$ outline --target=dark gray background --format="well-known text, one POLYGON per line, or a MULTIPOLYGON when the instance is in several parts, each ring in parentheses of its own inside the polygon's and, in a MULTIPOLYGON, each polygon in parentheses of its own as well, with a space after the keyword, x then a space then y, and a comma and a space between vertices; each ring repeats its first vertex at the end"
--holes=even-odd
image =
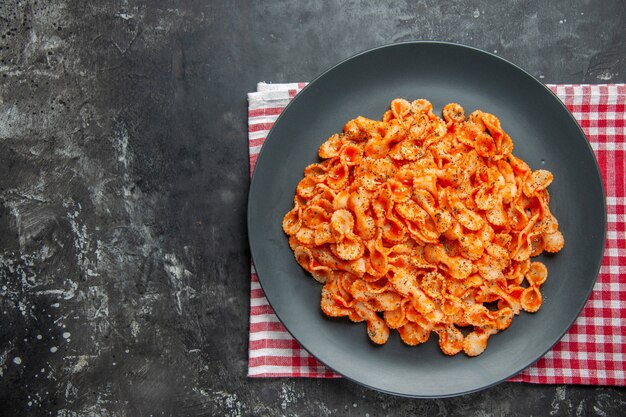
POLYGON ((245 221, 248 184, 246 94, 260 81, 308 81, 339 60, 374 46, 404 40, 439 40, 465 43, 506 57, 546 83, 613 83, 626 81, 626 13, 624 1, 490 2, 485 1, 373 2, 207 1, 128 1, 110 2, 0 1, 0 360, 0 415, 75 416, 351 415, 368 416, 425 414, 474 416, 507 415, 620 415, 626 404, 625 388, 532 385, 509 383, 466 397, 431 401, 402 399, 370 391, 345 380, 279 379, 246 379, 249 258, 245 221))

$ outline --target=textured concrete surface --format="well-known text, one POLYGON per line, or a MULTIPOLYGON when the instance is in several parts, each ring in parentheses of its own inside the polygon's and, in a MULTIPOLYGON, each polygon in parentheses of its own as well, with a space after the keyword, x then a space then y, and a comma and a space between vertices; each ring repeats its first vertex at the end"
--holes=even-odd
POLYGON ((249 264, 245 219, 248 179, 245 94, 259 81, 308 81, 341 59, 374 46, 403 40, 426 39, 460 42, 494 52, 518 64, 546 83, 626 82, 626 14, 624 1, 488 2, 484 0, 456 1, 345 2, 235 1, 9 1, 0 4, 0 415, 109 416, 317 415, 381 416, 388 415, 476 416, 535 415, 618 416, 626 410, 626 390, 622 388, 506 384, 466 397, 428 401, 404 399, 376 393, 344 380, 246 379, 249 264))

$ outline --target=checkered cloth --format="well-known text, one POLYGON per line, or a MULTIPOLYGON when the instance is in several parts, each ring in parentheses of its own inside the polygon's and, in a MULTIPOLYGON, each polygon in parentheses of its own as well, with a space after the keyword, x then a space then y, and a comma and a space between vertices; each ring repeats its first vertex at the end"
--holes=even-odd
MULTIPOLYGON (((626 84, 614 85, 549 85, 559 98, 564 101, 587 135, 599 163, 607 195, 608 225, 607 242, 599 276, 591 296, 577 320, 560 342, 535 364, 509 380, 519 382, 562 384, 626 385, 626 168, 626 84)), ((309 355, 288 333, 274 314, 263 293, 254 270, 252 268, 248 377, 339 377, 309 355)), ((251 173, 254 168, 259 151, 276 118, 293 97, 304 87, 304 83, 282 84, 258 83, 257 92, 249 93, 249 144, 251 173)))

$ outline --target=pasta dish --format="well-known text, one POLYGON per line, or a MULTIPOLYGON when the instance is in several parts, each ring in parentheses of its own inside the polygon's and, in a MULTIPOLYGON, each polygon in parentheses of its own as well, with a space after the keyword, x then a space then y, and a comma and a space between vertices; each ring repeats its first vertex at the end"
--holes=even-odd
POLYGON ((544 263, 530 260, 543 252, 559 252, 564 244, 564 238, 549 207, 550 197, 547 189, 554 177, 548 170, 533 170, 523 161, 513 155, 513 143, 496 116, 477 110, 467 117, 459 103, 446 104, 439 118, 428 100, 394 99, 380 121, 358 117, 346 123, 342 133, 332 135, 318 148, 321 162, 308 165, 296 189, 293 208, 284 217, 282 225, 298 263, 322 285, 320 307, 330 317, 346 317, 355 322, 365 322, 369 338, 376 344, 385 344, 394 328, 404 343, 414 345, 426 342, 432 332, 436 333, 442 353, 452 356, 462 351, 469 356, 480 355, 485 349, 490 336, 507 328, 521 311, 536 312, 542 305, 541 285, 547 280, 548 272, 544 263))

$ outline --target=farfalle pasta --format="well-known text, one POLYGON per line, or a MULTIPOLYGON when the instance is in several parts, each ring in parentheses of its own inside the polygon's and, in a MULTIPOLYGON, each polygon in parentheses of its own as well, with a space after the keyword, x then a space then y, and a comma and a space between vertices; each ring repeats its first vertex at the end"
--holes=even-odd
POLYGON ((533 170, 523 161, 512 154, 513 142, 494 115, 477 110, 467 117, 459 104, 451 103, 443 107, 443 119, 434 114, 431 103, 423 99, 412 101, 394 99, 380 121, 359 117, 346 123, 342 133, 332 135, 318 148, 321 162, 309 165, 297 187, 293 208, 284 217, 282 225, 298 263, 323 285, 320 307, 326 315, 366 323, 368 336, 376 344, 385 344, 393 328, 405 343, 412 346, 426 342, 436 332, 442 353, 453 356, 463 350, 469 356, 480 355, 485 349, 490 336, 507 328, 521 311, 536 312, 542 305, 541 286, 549 276, 546 266, 530 259, 544 252, 559 252, 565 243, 549 205, 548 187, 554 178, 548 170, 533 170))

